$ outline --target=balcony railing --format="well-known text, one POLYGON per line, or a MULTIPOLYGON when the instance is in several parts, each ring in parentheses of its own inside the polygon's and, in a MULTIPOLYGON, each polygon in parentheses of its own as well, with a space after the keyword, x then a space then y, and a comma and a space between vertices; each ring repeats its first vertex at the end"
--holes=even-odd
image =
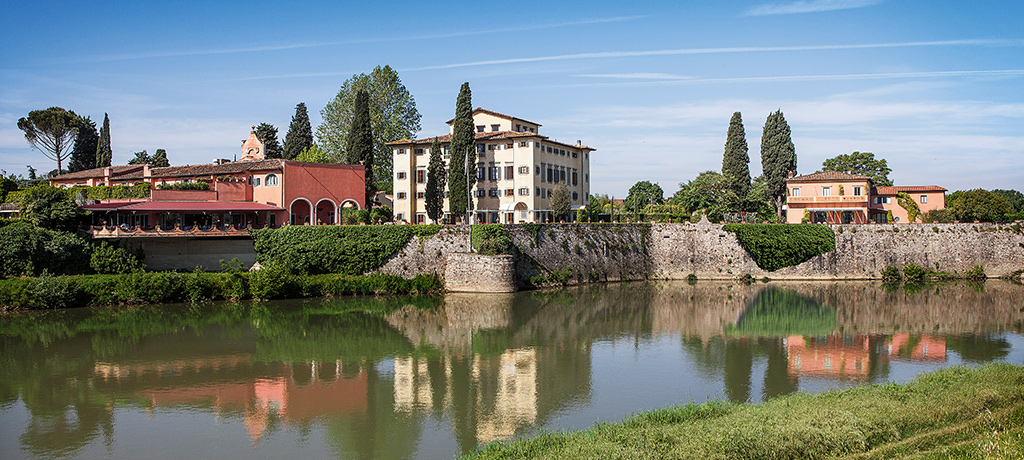
POLYGON ((198 225, 184 226, 179 225, 171 226, 132 226, 128 225, 112 226, 90 226, 84 229, 92 234, 94 238, 156 237, 175 236, 220 237, 247 236, 250 229, 258 229, 266 227, 264 225, 229 225, 207 226, 198 225))

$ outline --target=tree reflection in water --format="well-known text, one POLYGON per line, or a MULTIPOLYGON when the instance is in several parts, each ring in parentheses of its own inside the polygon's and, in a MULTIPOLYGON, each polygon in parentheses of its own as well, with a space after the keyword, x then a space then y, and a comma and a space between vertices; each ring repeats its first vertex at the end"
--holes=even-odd
MULTIPOLYGON (((322 445, 301 444, 314 458, 330 455, 346 458, 437 457, 472 451, 480 444, 558 425, 567 415, 586 409, 602 415, 596 402, 625 398, 638 410, 681 401, 644 399, 657 384, 710 386, 705 398, 723 397, 732 401, 756 401, 797 391, 804 382, 885 382, 899 363, 985 362, 1009 357, 1014 347, 1004 332, 1021 328, 1024 288, 990 281, 982 292, 963 285, 887 291, 872 283, 780 283, 747 285, 723 283, 628 283, 503 295, 452 295, 442 298, 362 298, 77 310, 8 314, 0 318, 0 421, 15 420, 18 406, 27 410, 17 450, 0 451, 0 456, 63 457, 118 453, 117 440, 136 432, 158 438, 169 414, 187 414, 199 421, 206 413, 245 428, 246 440, 196 436, 195 442, 229 450, 233 442, 247 449, 266 448, 282 436, 305 440, 322 433, 322 445), (611 376, 636 388, 626 394, 605 395, 607 383, 593 381, 615 348, 594 344, 627 344, 636 359, 667 351, 657 346, 667 340, 686 361, 683 380, 662 379, 652 383, 620 371, 611 376), (145 425, 121 432, 114 421, 131 413, 151 414, 145 425), (438 426, 448 426, 446 434, 438 438, 438 426)), ((637 369, 643 376, 663 375, 674 370, 657 363, 678 361, 674 355, 655 355, 650 368, 637 369)), ((611 421, 629 414, 613 413, 598 416, 611 421)))

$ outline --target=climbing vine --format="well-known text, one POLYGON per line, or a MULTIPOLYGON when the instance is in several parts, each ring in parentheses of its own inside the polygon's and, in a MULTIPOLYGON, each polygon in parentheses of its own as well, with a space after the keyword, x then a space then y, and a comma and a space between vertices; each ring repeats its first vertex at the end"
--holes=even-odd
POLYGON ((818 255, 833 251, 835 247, 835 235, 830 227, 822 225, 788 225, 766 224, 729 224, 724 226, 724 230, 735 234, 739 243, 751 256, 759 267, 765 270, 772 271, 802 263, 818 255))

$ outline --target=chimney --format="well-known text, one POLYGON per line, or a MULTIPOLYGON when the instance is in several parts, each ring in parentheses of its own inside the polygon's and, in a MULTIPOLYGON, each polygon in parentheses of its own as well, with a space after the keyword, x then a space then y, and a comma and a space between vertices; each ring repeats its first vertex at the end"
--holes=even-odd
POLYGON ((794 177, 794 171, 789 171, 788 173, 788 177, 790 178, 794 177))
POLYGON ((150 182, 151 176, 152 178, 151 168, 149 164, 144 164, 143 167, 143 181, 148 182, 150 182))

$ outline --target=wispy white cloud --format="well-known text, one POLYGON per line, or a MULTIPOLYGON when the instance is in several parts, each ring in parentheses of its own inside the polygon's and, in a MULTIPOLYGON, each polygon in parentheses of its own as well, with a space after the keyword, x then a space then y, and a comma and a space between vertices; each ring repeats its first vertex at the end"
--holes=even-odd
POLYGON ((750 9, 745 12, 745 16, 757 16, 780 15, 808 13, 829 11, 858 8, 876 5, 883 2, 881 0, 808 0, 782 4, 767 4, 758 6, 750 9))
POLYGON ((361 44, 439 39, 490 34, 495 34, 554 28, 630 21, 641 19, 647 16, 618 16, 620 17, 599 18, 565 22, 529 25, 507 28, 408 36, 396 36, 337 41, 301 43, 230 48, 175 50, 88 56, 55 59, 47 62, 51 63, 84 62, 102 62, 157 58, 214 55, 276 51, 283 51, 308 48, 361 44))
POLYGON ((701 78, 685 77, 662 74, 592 74, 576 75, 578 77, 618 79, 634 79, 638 81, 626 82, 614 82, 594 84, 585 84, 581 86, 638 86, 676 84, 777 82, 824 81, 858 80, 905 79, 954 77, 1013 77, 1024 76, 1024 69, 1006 69, 1004 70, 992 70, 909 72, 850 74, 812 75, 770 76, 741 77, 701 78))
POLYGON ((1024 40, 1016 39, 963 39, 961 40, 923 41, 867 44, 829 45, 810 45, 767 47, 755 47, 692 48, 636 51, 617 51, 582 53, 503 59, 485 60, 401 69, 403 71, 422 71, 493 65, 569 60, 664 56, 769 52, 804 51, 826 51, 892 48, 957 46, 1024 46, 1024 40))

